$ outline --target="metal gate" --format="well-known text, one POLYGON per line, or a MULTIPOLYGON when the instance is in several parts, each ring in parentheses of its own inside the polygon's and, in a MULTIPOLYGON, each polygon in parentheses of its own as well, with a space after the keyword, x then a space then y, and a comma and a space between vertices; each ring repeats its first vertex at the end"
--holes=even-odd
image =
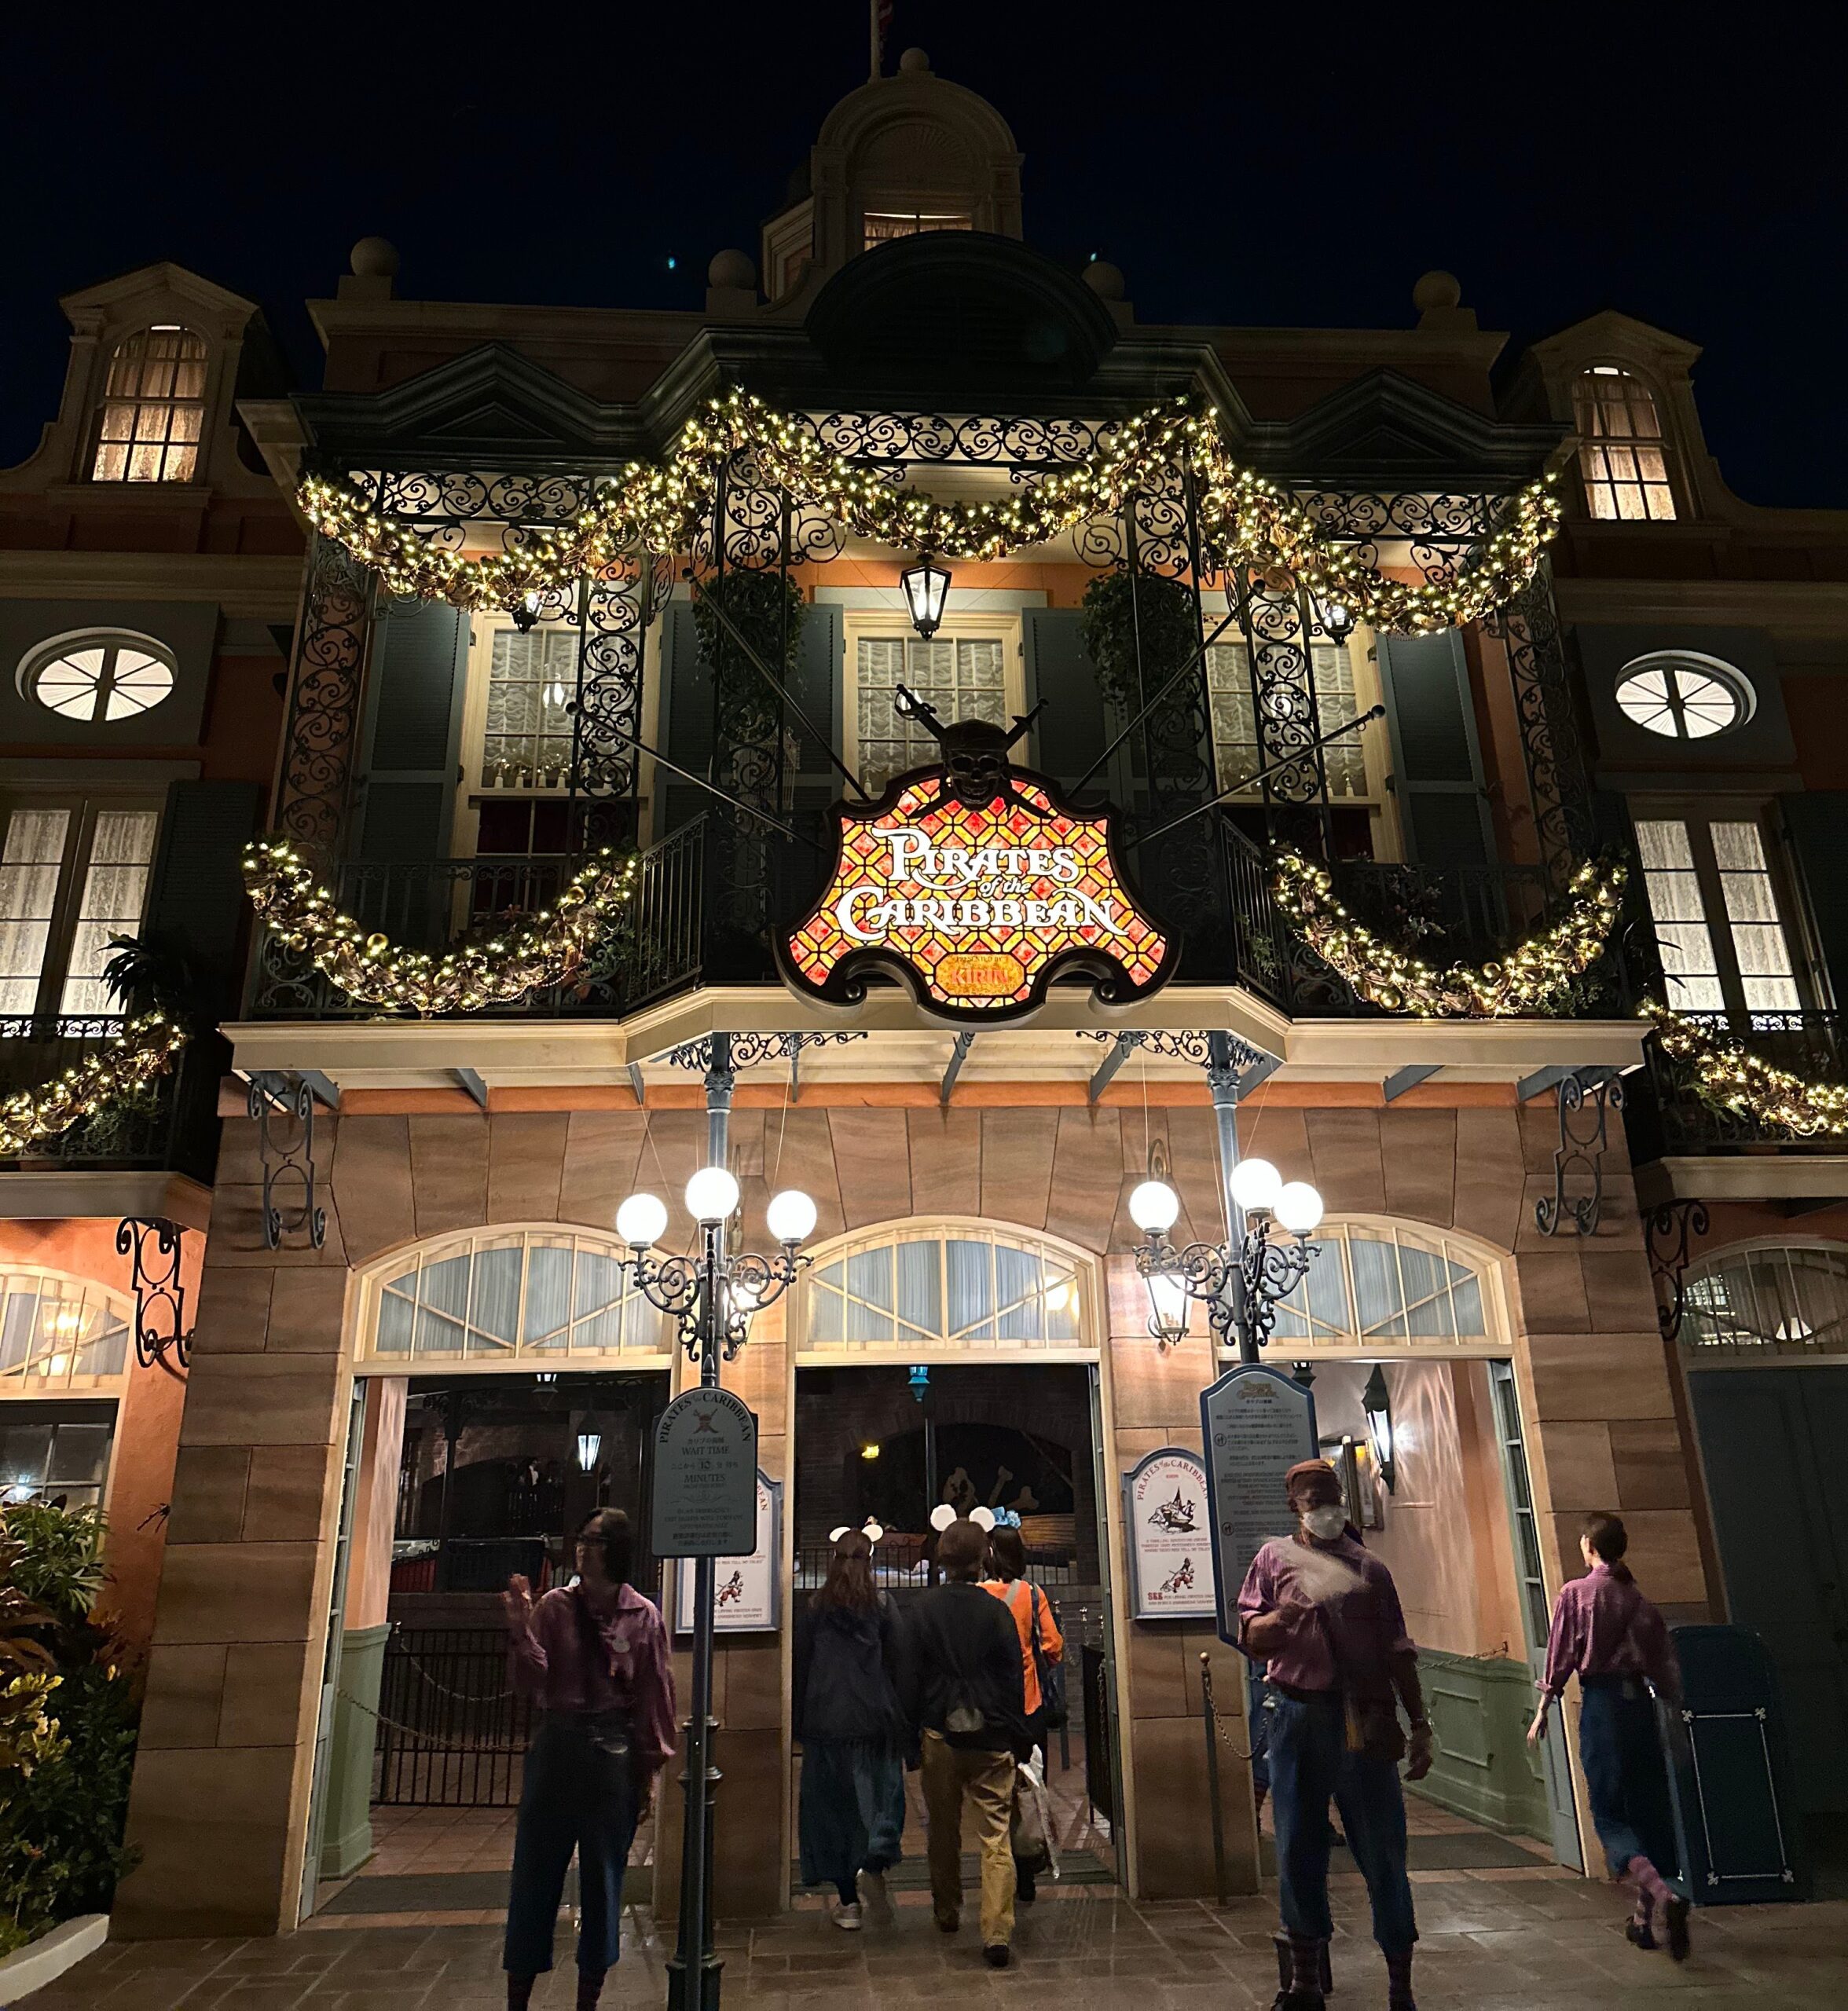
POLYGON ((503 1628, 394 1628, 385 1647, 380 1697, 372 1800, 376 1805, 504 1808, 518 1805, 533 1715, 533 1705, 513 1694, 508 1674, 507 1635, 503 1628))

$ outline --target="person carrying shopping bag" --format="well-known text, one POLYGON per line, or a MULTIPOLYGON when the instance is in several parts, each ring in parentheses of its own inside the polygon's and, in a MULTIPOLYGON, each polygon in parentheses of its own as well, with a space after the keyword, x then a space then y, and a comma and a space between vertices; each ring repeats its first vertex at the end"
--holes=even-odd
POLYGON ((937 1559, 944 1581, 919 1596, 908 1615, 907 1698, 910 1721, 918 1731, 933 1914, 940 1932, 957 1932, 962 1910, 961 1844, 965 1806, 974 1818, 981 1861, 981 1927, 984 1960, 996 1969, 1009 1965, 1017 1888, 1010 1841, 1017 1766, 1032 1752, 1025 1718, 1025 1690, 1018 1638, 1008 1614, 981 1588, 991 1525, 985 1510, 977 1509, 974 1518, 942 1522, 937 1559))
MULTIPOLYGON (((990 1537, 991 1575, 982 1588, 1006 1606, 1020 1639, 1027 1724, 1032 1743, 1045 1754, 1047 1731, 1064 1718, 1047 1694, 1062 1661, 1064 1642, 1045 1592, 1027 1581, 1025 1546, 1018 1522, 998 1522, 990 1537)), ((1036 1863, 1050 1850, 1053 1840, 1048 1837, 1031 1855, 1018 1849, 1015 1855, 1017 1897, 1021 1903, 1031 1903, 1036 1899, 1036 1863)))

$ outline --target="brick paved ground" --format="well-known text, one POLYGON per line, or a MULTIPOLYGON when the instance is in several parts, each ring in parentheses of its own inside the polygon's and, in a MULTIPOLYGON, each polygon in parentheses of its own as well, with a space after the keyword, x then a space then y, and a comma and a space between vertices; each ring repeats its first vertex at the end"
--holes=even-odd
MULTIPOLYGON (((1014 1969, 999 1974, 984 1969, 971 1928, 953 1940, 936 1933, 922 1895, 907 1896, 895 1925, 847 1936, 813 1909, 725 1937, 725 2001, 733 2011, 864 2011, 914 1998, 1003 2011, 1082 2005, 1084 2011, 1261 2011, 1274 1993, 1271 1899, 1137 1907, 1106 1888, 1072 1888, 1022 1911, 1014 1969)), ((1603 2011, 1672 2003, 1694 2011, 1837 2011, 1848 1998, 1848 1901, 1798 1907, 1717 1909, 1696 1915, 1694 1958, 1681 1968, 1622 1940, 1623 1899, 1610 1887, 1565 1876, 1522 1873, 1418 1874, 1419 2001, 1429 2011, 1603 2011)), ((29 2002, 30 2011, 486 2011, 504 2002, 497 1932, 486 1925, 343 1929, 332 1924, 276 1940, 112 1943, 29 2002)), ((1384 1973, 1369 1940, 1358 1879, 1343 1879, 1335 1892, 1336 2011, 1374 2011, 1384 2002, 1384 1973)), ((604 1996, 614 2011, 664 2002, 663 1949, 638 1912, 632 1943, 604 1996)), ((534 2002, 550 2011, 569 2004, 573 1982, 567 1936, 561 1930, 559 1969, 542 1982, 534 2002)))

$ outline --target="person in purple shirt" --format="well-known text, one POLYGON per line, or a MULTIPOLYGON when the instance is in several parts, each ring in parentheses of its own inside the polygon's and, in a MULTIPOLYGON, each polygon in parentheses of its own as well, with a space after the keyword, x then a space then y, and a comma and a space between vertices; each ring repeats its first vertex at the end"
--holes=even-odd
POLYGON ((1597 1513, 1586 1518, 1579 1545, 1588 1573, 1563 1586, 1553 1613, 1539 1702, 1527 1734, 1530 1745, 1538 1744, 1550 1706, 1562 1696, 1568 1678, 1576 1673, 1580 1686, 1579 1754, 1595 1826, 1613 1877, 1631 1885, 1637 1896, 1627 1937, 1641 1949, 1655 1948, 1654 1914, 1662 1908, 1670 1957, 1679 1962, 1688 1954, 1688 1902, 1670 1887, 1657 1867, 1676 1861, 1666 1769, 1650 1687, 1672 1702, 1681 1694, 1678 1664, 1661 1614, 1638 1588, 1624 1559, 1628 1535, 1619 1517, 1597 1513))
POLYGON ((676 1747, 674 1691, 666 1632, 658 1610, 630 1584, 633 1532, 622 1511, 605 1508, 587 1519, 576 1538, 577 1583, 548 1591, 535 1603, 526 1579, 515 1574, 504 1595, 513 1687, 538 1703, 541 1720, 525 1760, 504 1953, 510 2011, 526 2011, 537 1975, 552 1969, 553 1936, 566 1874, 574 1849, 579 1859, 581 1916, 577 2011, 596 2011, 607 1971, 618 1961, 623 1878, 635 1828, 652 1804, 656 1776, 676 1747))
POLYGON ((1406 1778, 1417 1781, 1430 1771, 1435 1753, 1411 1643, 1389 1570, 1363 1548, 1346 1518, 1339 1479, 1330 1463, 1315 1459, 1290 1468, 1285 1493, 1298 1528, 1292 1537, 1270 1540, 1256 1554, 1238 1598, 1240 1650, 1267 1665, 1264 1706, 1282 1919, 1289 1946, 1289 1979, 1273 2011, 1323 2011, 1327 1944, 1333 1933, 1327 1890, 1331 1832, 1326 1811, 1332 1795, 1370 1894, 1374 1936, 1387 1963, 1391 2011, 1415 2011, 1410 1976, 1417 1929, 1406 1866, 1406 1822, 1397 1762, 1410 1751, 1406 1778), (1409 1749, 1397 1718, 1401 1701, 1412 1727, 1409 1749))

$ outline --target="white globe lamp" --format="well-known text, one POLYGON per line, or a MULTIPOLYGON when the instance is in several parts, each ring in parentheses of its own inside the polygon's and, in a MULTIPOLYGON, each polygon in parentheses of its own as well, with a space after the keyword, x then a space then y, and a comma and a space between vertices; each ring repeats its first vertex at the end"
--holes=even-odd
POLYGON ((1260 1157, 1241 1160, 1232 1170, 1229 1183, 1233 1199, 1240 1208, 1248 1213, 1259 1211, 1274 1212, 1284 1185, 1280 1174, 1273 1163, 1260 1157))
POLYGON ((711 1226, 727 1221, 737 1209, 741 1192, 735 1177, 722 1166, 707 1166, 695 1172, 687 1185, 684 1199, 688 1211, 702 1226, 711 1226))
POLYGON ((658 1242, 665 1232, 668 1220, 668 1211, 661 1200, 651 1193, 639 1192, 623 1201, 616 1215, 616 1231, 622 1240, 635 1248, 648 1248, 658 1242))
POLYGON ((1152 1178, 1139 1184, 1132 1192, 1128 1203, 1131 1217, 1136 1227, 1146 1234, 1160 1235, 1172 1229, 1179 1216, 1180 1202, 1177 1192, 1164 1181, 1152 1178))
POLYGON ((1279 1223, 1286 1231, 1306 1237, 1318 1226, 1323 1217, 1324 1206, 1320 1193, 1311 1184, 1303 1181, 1293 1181, 1283 1185, 1277 1196, 1274 1211, 1279 1223))
POLYGON ((766 1225, 775 1240, 788 1248, 802 1244, 813 1233, 817 1218, 816 1204, 810 1196, 799 1189, 780 1191, 770 1200, 766 1213, 766 1225))

